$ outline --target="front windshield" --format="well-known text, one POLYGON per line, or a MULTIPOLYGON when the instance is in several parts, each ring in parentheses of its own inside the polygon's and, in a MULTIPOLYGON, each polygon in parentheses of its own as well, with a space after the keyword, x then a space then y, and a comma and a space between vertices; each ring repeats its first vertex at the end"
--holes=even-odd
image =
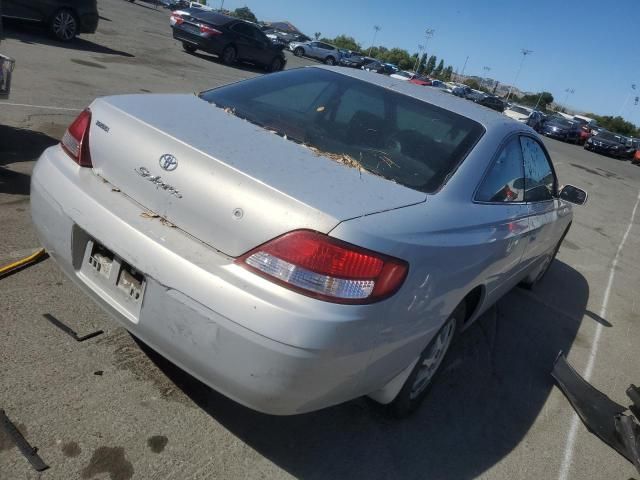
POLYGON ((425 192, 435 191, 455 169, 484 133, 484 128, 473 120, 417 99, 336 72, 315 68, 301 68, 248 80, 202 93, 201 98, 242 118, 309 148, 316 153, 364 169, 413 189, 425 192))
POLYGON ((568 127, 566 128, 572 127, 573 123, 562 117, 554 117, 551 119, 553 123, 559 126, 568 127))

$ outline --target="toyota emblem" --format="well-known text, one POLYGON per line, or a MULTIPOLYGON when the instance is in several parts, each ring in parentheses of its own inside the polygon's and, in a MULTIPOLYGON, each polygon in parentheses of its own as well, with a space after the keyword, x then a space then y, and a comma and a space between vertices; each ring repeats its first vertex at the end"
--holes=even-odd
POLYGON ((172 171, 176 169, 178 164, 176 157, 170 154, 163 154, 159 159, 159 164, 162 169, 168 171, 172 171))

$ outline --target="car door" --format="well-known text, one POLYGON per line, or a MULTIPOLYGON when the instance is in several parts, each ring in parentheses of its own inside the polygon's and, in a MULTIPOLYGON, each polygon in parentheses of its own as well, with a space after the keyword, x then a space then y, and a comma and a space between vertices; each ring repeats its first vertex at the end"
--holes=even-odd
POLYGON ((273 44, 265 34, 257 28, 252 26, 249 26, 252 31, 252 34, 255 41, 255 61, 265 65, 269 65, 273 59, 273 57, 276 55, 272 46, 273 44))
POLYGON ((562 213, 557 192, 558 181, 553 166, 546 150, 538 140, 530 136, 522 135, 520 139, 524 161, 525 183, 525 200, 529 209, 530 221, 530 230, 527 235, 527 240, 522 264, 526 268, 539 261, 547 254, 554 249, 558 242, 562 233, 562 224, 559 220, 562 213))
POLYGON ((310 57, 317 58, 318 58, 319 52, 319 42, 315 41, 309 43, 307 48, 305 50, 306 55, 310 57))
POLYGON ((260 53, 257 44, 258 43, 254 36, 253 27, 243 22, 239 22, 229 27, 235 34, 235 43, 238 50, 238 58, 245 60, 255 60, 260 53))
POLYGON ((46 8, 46 2, 43 0, 2 0, 2 15, 8 17, 12 17, 39 21, 45 18, 44 12, 46 8))
POLYGON ((486 265, 484 275, 486 279, 487 298, 490 303, 499 298, 517 283, 522 267, 522 259, 526 245, 526 236, 530 228, 529 208, 524 199, 524 170, 522 150, 518 136, 514 135, 504 142, 487 172, 484 176, 474 196, 473 215, 477 220, 477 231, 482 233, 483 241, 480 255, 486 265))

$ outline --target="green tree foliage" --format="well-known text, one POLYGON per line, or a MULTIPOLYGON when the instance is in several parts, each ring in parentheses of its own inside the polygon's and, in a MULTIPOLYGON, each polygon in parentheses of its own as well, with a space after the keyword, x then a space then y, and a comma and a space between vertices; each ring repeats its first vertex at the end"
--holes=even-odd
POLYGON ((336 37, 328 42, 335 46, 339 48, 345 49, 358 52, 362 49, 361 45, 357 43, 355 39, 352 37, 343 34, 336 37))
POLYGON ((426 52, 422 55, 417 70, 418 73, 423 73, 427 62, 428 56, 426 52))
POLYGON ((443 59, 441 59, 438 64, 438 65, 432 73, 435 76, 439 78, 440 78, 443 72, 444 68, 444 63, 443 59))
POLYGON ((463 83, 471 88, 475 90, 480 90, 481 87, 477 80, 469 78, 470 79, 466 79, 463 83))
POLYGON ((443 81, 451 81, 452 76, 453 72, 453 67, 450 65, 444 69, 444 70, 441 76, 443 81))
POLYGON ((321 36, 321 32, 315 32, 314 35, 315 40, 318 40, 321 36))
POLYGON ((436 66, 437 56, 433 55, 428 59, 424 72, 425 74, 429 75, 435 70, 436 66))
POLYGON ((514 100, 517 103, 532 107, 536 107, 542 111, 546 111, 549 105, 553 103, 554 99, 553 95, 549 92, 544 91, 536 93, 524 95, 521 97, 515 97, 514 100))
POLYGON ((413 68, 413 63, 412 59, 407 51, 403 49, 397 48, 392 48, 385 54, 383 59, 386 63, 390 63, 398 66, 399 68, 404 70, 413 68))
POLYGON ((258 22, 257 18, 254 14, 249 7, 245 6, 246 7, 237 8, 232 12, 230 12, 232 16, 245 20, 256 23, 258 22))
POLYGON ((640 135, 640 131, 637 126, 632 123, 625 120, 620 116, 612 117, 614 116, 602 116, 591 113, 587 113, 585 116, 592 118, 598 122, 598 125, 610 131, 627 136, 636 136, 640 135))

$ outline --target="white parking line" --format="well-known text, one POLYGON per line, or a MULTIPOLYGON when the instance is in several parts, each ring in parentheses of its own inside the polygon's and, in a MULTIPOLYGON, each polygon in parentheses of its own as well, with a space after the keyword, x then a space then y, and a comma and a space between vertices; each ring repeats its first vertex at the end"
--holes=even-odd
MULTIPOLYGON (((637 210, 640 203, 640 191, 633 209, 630 221, 619 245, 611 265, 608 281, 604 294, 602 305, 599 314, 600 318, 606 318, 608 304, 611 290, 615 276, 615 272, 621 252, 632 228, 637 210)), ((574 412, 564 451, 563 461, 558 476, 558 480, 568 480, 572 463, 579 423, 579 416, 574 412)), ((583 376, 586 381, 590 380, 592 375, 603 327, 602 323, 598 323, 591 348, 589 358, 583 376)))
POLYGON ((24 107, 44 109, 58 110, 69 111, 79 111, 83 109, 79 108, 70 108, 50 106, 37 105, 17 103, 4 102, 0 102, 0 105, 6 105, 11 106, 24 107))

